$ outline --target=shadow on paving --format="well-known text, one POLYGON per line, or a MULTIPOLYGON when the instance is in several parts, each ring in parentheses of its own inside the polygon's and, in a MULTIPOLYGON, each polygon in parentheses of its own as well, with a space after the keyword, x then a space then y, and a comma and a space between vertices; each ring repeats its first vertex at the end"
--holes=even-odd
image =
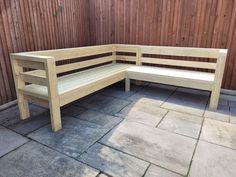
MULTIPOLYGON (((203 168, 202 175, 204 177, 208 174, 213 174, 217 176, 212 170, 216 169, 216 171, 221 169, 216 162, 222 160, 221 152, 227 156, 231 153, 235 154, 235 141, 236 125, 228 123, 234 119, 235 103, 221 98, 218 112, 210 112, 207 108, 210 93, 201 91, 156 84, 147 85, 135 88, 130 94, 123 91, 123 82, 83 98, 62 108, 63 129, 55 133, 51 131, 48 110, 31 104, 32 116, 30 120, 19 121, 19 114, 17 106, 0 113, 0 124, 5 126, 25 136, 25 137, 4 128, 0 132, 4 130, 14 142, 19 142, 5 147, 6 151, 1 151, 3 156, 0 160, 0 176, 31 176, 35 177, 48 176, 63 176, 67 177, 78 176, 97 176, 100 171, 100 176, 107 174, 116 177, 133 177, 170 176, 177 177, 186 176, 190 173, 190 177, 195 177, 198 169, 203 168), (208 168, 206 163, 201 163, 202 154, 207 162, 216 168, 208 168), (208 154, 203 151, 204 147, 209 147, 208 154), (194 154, 196 148, 197 154, 194 154), (213 154, 210 153, 212 148, 213 154)), ((232 176, 236 174, 226 166, 234 169, 235 163, 233 158, 227 162, 220 162, 226 171, 218 174, 232 176)), ((0 145, 7 142, 0 139, 0 145)))

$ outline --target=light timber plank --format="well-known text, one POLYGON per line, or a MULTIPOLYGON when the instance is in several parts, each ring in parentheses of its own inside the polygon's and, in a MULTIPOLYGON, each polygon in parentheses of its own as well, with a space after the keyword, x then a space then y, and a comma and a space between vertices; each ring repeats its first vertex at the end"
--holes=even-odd
POLYGON ((216 69, 216 63, 205 62, 195 61, 178 60, 167 59, 155 58, 142 57, 141 60, 142 63, 156 64, 163 65, 175 66, 188 67, 194 68, 211 69, 216 69))
POLYGON ((58 87, 56 69, 56 65, 55 60, 49 59, 46 63, 46 74, 48 83, 47 91, 48 89, 48 98, 50 110, 51 119, 52 129, 55 132, 61 129, 62 127, 61 119, 60 106, 60 100, 58 91, 58 87))
POLYGON ((29 106, 27 99, 23 96, 25 95, 18 90, 24 88, 26 84, 25 83, 19 76, 22 72, 23 74, 23 67, 22 67, 18 64, 18 60, 16 60, 13 58, 11 58, 13 74, 15 83, 16 90, 18 103, 20 114, 20 118, 23 120, 29 117, 30 117, 29 106))
POLYGON ((114 61, 114 58, 112 56, 108 56, 106 57, 102 57, 98 58, 85 61, 79 62, 68 64, 61 65, 56 68, 58 74, 61 73, 74 70, 83 68, 96 65, 100 64, 114 61))

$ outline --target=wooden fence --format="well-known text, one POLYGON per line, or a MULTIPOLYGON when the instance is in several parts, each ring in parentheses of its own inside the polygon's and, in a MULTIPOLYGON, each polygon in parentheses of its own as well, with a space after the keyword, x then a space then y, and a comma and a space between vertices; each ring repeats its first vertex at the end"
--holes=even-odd
POLYGON ((160 45, 177 46, 202 47, 225 48, 229 48, 229 53, 224 77, 223 88, 230 89, 236 89, 236 1, 230 0, 0 0, 0 105, 16 98, 9 57, 9 53, 14 52, 39 50, 70 47, 100 44, 115 43, 160 45))
POLYGON ((16 98, 9 57, 9 53, 14 52, 39 50, 70 47, 89 45, 90 43, 89 20, 89 2, 85 0, 15 0, 0 0, 0 11, 1 9, 0 18, 0 105, 16 98))
POLYGON ((228 48, 229 52, 224 77, 223 88, 236 90, 236 1, 230 0, 90 0, 90 16, 95 18, 90 18, 91 34, 91 40, 93 44, 115 43, 130 44, 135 44, 156 45, 197 47, 220 48, 228 48))

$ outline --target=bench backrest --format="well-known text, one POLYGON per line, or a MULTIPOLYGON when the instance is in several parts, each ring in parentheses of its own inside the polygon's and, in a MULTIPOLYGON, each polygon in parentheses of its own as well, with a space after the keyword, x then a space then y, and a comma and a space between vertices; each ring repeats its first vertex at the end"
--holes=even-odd
POLYGON ((15 71, 19 74, 22 80, 28 83, 33 83, 47 86, 46 72, 43 77, 42 71, 38 72, 24 73, 22 68, 28 68, 47 71, 48 72, 55 70, 55 74, 59 74, 79 69, 116 61, 121 61, 130 62, 139 65, 144 65, 142 64, 177 66, 191 68, 209 69, 215 71, 215 81, 222 80, 226 58, 227 53, 227 49, 214 49, 198 48, 176 47, 150 46, 138 45, 109 44, 109 45, 94 46, 65 49, 61 49, 42 51, 13 54, 11 56, 14 62, 15 67, 12 69, 19 68, 15 71), (89 60, 79 61, 72 61, 74 58, 89 57, 89 60), (175 56, 183 57, 184 60, 177 60, 170 57, 175 56), (210 61, 199 61, 199 58, 203 58, 210 59, 210 61), (57 66, 52 63, 67 61, 57 66), (187 57, 191 57, 191 62, 187 57), (165 57, 165 59, 159 57, 161 56, 165 57), (42 77, 38 77, 39 74, 42 77))
POLYGON ((227 49, 222 49, 200 48, 178 47, 172 47, 154 46, 132 45, 126 45, 120 44, 116 46, 118 52, 122 53, 122 55, 117 55, 117 61, 123 61, 134 62, 137 64, 135 65, 150 64, 158 65, 173 66, 191 68, 208 69, 212 70, 216 70, 217 66, 223 69, 224 69, 224 65, 222 65, 225 61, 227 53, 227 49), (134 56, 129 56, 128 53, 135 54, 134 56), (180 57, 181 60, 174 58, 175 57, 180 57), (204 60, 199 60, 200 57, 204 60))
POLYGON ((60 65, 57 66, 56 69, 57 74, 84 68, 88 67, 105 63, 111 62, 115 60, 115 56, 114 54, 115 50, 115 46, 113 45, 100 45, 102 46, 98 46, 80 47, 76 48, 60 49, 43 51, 31 52, 27 52, 27 54, 43 56, 49 56, 55 58, 55 61, 58 62, 60 61, 60 65), (76 60, 75 62, 70 62, 74 59, 84 58, 82 57, 87 57, 91 58, 88 60, 80 61, 76 60), (65 61, 66 62, 61 62, 61 61, 65 61))

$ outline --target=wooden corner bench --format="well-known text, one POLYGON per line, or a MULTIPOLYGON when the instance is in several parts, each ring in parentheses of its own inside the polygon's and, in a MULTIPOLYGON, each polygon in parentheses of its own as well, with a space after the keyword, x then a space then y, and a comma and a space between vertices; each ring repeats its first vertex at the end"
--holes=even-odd
POLYGON ((128 92, 130 88, 130 79, 154 82, 179 86, 211 91, 210 107, 213 111, 217 109, 227 52, 226 49, 185 48, 181 47, 171 47, 149 46, 133 45, 111 44, 108 45, 51 50, 10 54, 11 58, 21 119, 25 119, 29 117, 29 112, 28 101, 37 102, 49 105, 51 117, 51 122, 53 131, 57 131, 62 128, 60 107, 124 79, 126 80, 125 89, 128 92), (171 58, 174 56, 184 57, 186 60, 178 60, 171 58), (215 72, 198 71, 199 68, 215 72), (203 58, 208 61, 199 61, 199 58, 203 58), (168 66, 181 67, 186 68, 172 68, 168 66), (163 55, 165 58, 158 58, 163 55), (74 60, 79 58, 81 60, 74 60))

